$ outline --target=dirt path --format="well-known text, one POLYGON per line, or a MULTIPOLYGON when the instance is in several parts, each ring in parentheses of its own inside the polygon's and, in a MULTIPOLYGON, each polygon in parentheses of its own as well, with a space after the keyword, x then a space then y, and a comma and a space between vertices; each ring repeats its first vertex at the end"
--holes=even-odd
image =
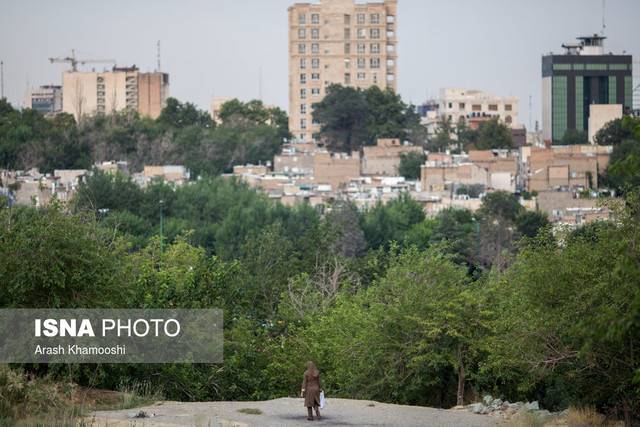
POLYGON ((342 399, 327 399, 327 405, 322 412, 322 421, 306 421, 306 410, 303 406, 303 399, 282 398, 276 400, 257 402, 203 402, 193 403, 171 402, 160 402, 155 405, 137 409, 97 412, 93 414, 95 427, 107 426, 112 427, 139 426, 157 427, 182 426, 211 427, 254 427, 333 426, 461 427, 459 426, 480 427, 496 426, 496 422, 493 418, 481 415, 475 415, 466 411, 457 411, 420 407, 387 404, 369 401, 342 399), (141 410, 149 414, 150 418, 131 418, 141 410), (252 409, 259 410, 261 414, 249 414, 238 411, 242 409, 252 409))

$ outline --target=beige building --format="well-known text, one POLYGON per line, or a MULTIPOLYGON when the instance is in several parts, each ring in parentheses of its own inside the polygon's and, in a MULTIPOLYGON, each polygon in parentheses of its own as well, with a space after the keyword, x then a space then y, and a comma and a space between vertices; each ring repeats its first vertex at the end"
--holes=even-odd
POLYGON ((134 65, 133 67, 115 68, 109 71, 99 72, 90 72, 68 71, 63 73, 63 112, 74 115, 77 121, 80 117, 94 115, 98 113, 106 114, 127 109, 138 111, 142 115, 155 118, 159 116, 169 94, 169 76, 165 73, 141 73, 134 65))
POLYGON ((223 105, 227 102, 235 99, 231 97, 215 96, 212 100, 211 105, 211 115, 212 119, 216 124, 220 124, 221 122, 219 115, 223 105))
POLYGON ((622 118, 623 114, 623 104, 590 104, 589 107, 588 130, 588 139, 591 144, 595 144, 595 137, 598 131, 611 121, 622 118))
POLYGON ((395 90, 397 77, 397 0, 386 0, 376 3, 357 3, 353 0, 320 0, 319 3, 297 3, 288 8, 289 30, 289 128, 298 141, 312 141, 315 133, 319 131, 319 125, 312 121, 312 104, 321 101, 329 84, 341 84, 365 89, 373 85, 395 90))
POLYGON ((419 153, 423 153, 423 148, 410 145, 403 145, 399 139, 392 138, 386 139, 378 139, 376 146, 363 146, 362 169, 362 175, 373 175, 394 176, 398 174, 398 168, 403 154, 407 154, 411 152, 419 153))
POLYGON ((442 117, 449 118, 454 125, 462 118, 468 121, 493 118, 497 118, 503 123, 512 128, 518 127, 518 97, 505 97, 497 96, 481 91, 456 88, 447 88, 440 91, 440 98, 438 111, 442 117))
POLYGON ((525 166, 525 186, 528 191, 548 191, 560 189, 585 189, 598 187, 598 176, 605 171, 608 164, 611 151, 611 147, 607 146, 587 145, 573 145, 569 146, 557 146, 549 148, 538 148, 532 147, 526 159, 525 166))

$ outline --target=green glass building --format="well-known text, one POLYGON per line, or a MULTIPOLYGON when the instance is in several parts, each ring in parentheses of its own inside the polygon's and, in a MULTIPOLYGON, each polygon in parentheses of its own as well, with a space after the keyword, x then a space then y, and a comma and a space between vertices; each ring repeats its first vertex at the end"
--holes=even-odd
POLYGON ((543 140, 559 143, 568 128, 588 132, 589 106, 593 104, 622 104, 625 115, 632 112, 632 55, 605 54, 603 42, 606 37, 596 35, 587 37, 579 37, 577 44, 563 44, 566 52, 560 55, 550 54, 542 57, 543 105, 543 140))

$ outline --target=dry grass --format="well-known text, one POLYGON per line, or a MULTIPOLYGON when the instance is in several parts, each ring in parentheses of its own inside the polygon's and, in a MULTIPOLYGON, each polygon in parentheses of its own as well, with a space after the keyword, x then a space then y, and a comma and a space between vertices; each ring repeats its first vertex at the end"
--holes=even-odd
POLYGON ((238 409, 238 412, 246 414, 256 415, 260 415, 263 413, 260 409, 254 408, 240 408, 242 409, 238 409))
POLYGON ((565 419, 567 427, 615 427, 623 425, 624 423, 607 420, 605 416, 598 413, 593 407, 586 407, 584 408, 570 408, 565 419))
POLYGON ((83 418, 88 412, 94 410, 127 409, 151 403, 162 398, 162 394, 149 383, 134 382, 122 387, 120 392, 82 388, 70 383, 57 382, 50 379, 33 377, 18 370, 11 369, 6 365, 0 364, 0 427, 10 426, 27 427, 88 427, 94 423, 83 418))
POLYGON ((509 419, 500 424, 501 427, 543 427, 545 423, 541 419, 534 414, 529 412, 522 412, 514 415, 509 419))

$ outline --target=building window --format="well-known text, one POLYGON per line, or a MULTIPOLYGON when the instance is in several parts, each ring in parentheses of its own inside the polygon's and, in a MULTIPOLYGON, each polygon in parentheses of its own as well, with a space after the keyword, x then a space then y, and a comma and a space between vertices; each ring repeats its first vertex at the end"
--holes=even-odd
POLYGON ((379 39, 380 37, 380 29, 374 28, 373 27, 370 31, 370 38, 375 39, 379 39))
POLYGON ((345 73, 344 76, 344 83, 348 85, 349 84, 351 83, 351 74, 349 73, 345 73))
POLYGON ((344 53, 346 54, 350 54, 350 43, 345 43, 344 48, 344 53))
POLYGON ((357 68, 362 69, 366 67, 366 62, 365 58, 358 58, 357 61, 357 68))
POLYGON ((371 58, 370 61, 370 68, 371 68, 375 69, 380 68, 380 58, 371 58))
POLYGON ((395 51, 395 45, 393 44, 387 44, 386 49, 387 53, 394 53, 395 51))
POLYGON ((373 73, 373 83, 376 84, 378 83, 378 77, 377 73, 373 73))
POLYGON ((301 54, 305 54, 306 52, 306 45, 304 44, 299 44, 298 47, 298 53, 301 54))
POLYGON ((303 89, 300 89, 300 98, 302 99, 306 99, 307 95, 307 90, 305 88, 301 88, 303 89))
POLYGON ((607 64, 586 64, 586 70, 593 70, 602 71, 607 70, 607 64))
POLYGON ((320 74, 318 73, 312 73, 311 75, 311 79, 314 80, 320 80, 320 74))
POLYGON ((302 114, 306 114, 307 112, 307 105, 305 104, 300 104, 300 113, 302 114))
POLYGON ((344 25, 350 25, 351 23, 351 16, 347 14, 345 14, 344 17, 344 25))
POLYGON ((379 24, 380 20, 380 15, 376 13, 377 14, 371 14, 370 17, 370 23, 373 24, 379 24))
POLYGON ((459 107, 460 110, 464 110, 465 108, 465 103, 459 103, 458 107, 459 107))
POLYGON ((314 39, 319 39, 319 29, 317 28, 312 28, 311 31, 311 38, 314 39))
POLYGON ((350 30, 349 28, 345 28, 344 31, 344 38, 345 40, 349 40, 351 39, 350 30))
POLYGON ((298 21, 299 25, 305 25, 306 23, 306 15, 303 13, 299 13, 298 17, 298 21))
POLYGON ((300 74, 300 83, 302 84, 306 84, 306 74, 300 74))
POLYGON ((361 43, 360 43, 358 44, 357 45, 357 53, 360 54, 365 54, 365 44, 361 43))
POLYGON ((313 120, 312 118, 312 125, 318 125, 320 124, 319 120, 318 120, 314 118, 313 120))
POLYGON ((317 58, 313 58, 311 62, 313 70, 314 69, 318 69, 319 67, 319 59, 317 58))
POLYGON ((366 78, 366 74, 364 72, 361 72, 357 73, 357 79, 360 80, 365 80, 366 78))
POLYGON ((317 96, 320 95, 320 88, 313 88, 312 87, 311 92, 313 96, 317 96))
POLYGON ((350 69, 350 64, 351 62, 349 58, 345 58, 344 61, 344 65, 345 69, 350 69))
POLYGON ((370 53, 375 54, 381 53, 380 52, 380 44, 378 43, 372 43, 370 46, 370 53))
POLYGON ((510 104, 505 104, 504 108, 506 112, 507 111, 512 111, 512 105, 510 104))
POLYGON ((507 124, 511 124, 512 122, 512 117, 508 115, 505 118, 505 123, 507 124))
POLYGON ((497 104, 489 104, 488 106, 488 110, 491 111, 498 111, 498 107, 497 104))
POLYGON ((316 54, 319 53, 319 45, 318 43, 314 43, 311 45, 311 49, 312 53, 316 54))
POLYGON ((298 31, 298 37, 301 39, 305 39, 306 37, 306 29, 304 28, 299 28, 298 31))
POLYGON ((357 16, 357 24, 361 24, 359 25, 365 24, 365 14, 361 13, 358 13, 357 16))
POLYGON ((482 109, 482 108, 481 104, 473 104, 472 107, 472 111, 481 111, 482 109))
POLYGON ((311 14, 311 23, 316 25, 319 24, 320 20, 320 18, 319 14, 313 13, 315 14, 311 14))
POLYGON ((301 58, 300 61, 300 69, 305 69, 306 67, 306 58, 301 58))
POLYGON ((358 39, 362 39, 366 38, 366 29, 364 28, 358 28, 357 31, 357 37, 358 39))
POLYGON ((306 130, 307 128, 307 119, 303 118, 301 119, 300 120, 300 127, 302 130, 306 130))

